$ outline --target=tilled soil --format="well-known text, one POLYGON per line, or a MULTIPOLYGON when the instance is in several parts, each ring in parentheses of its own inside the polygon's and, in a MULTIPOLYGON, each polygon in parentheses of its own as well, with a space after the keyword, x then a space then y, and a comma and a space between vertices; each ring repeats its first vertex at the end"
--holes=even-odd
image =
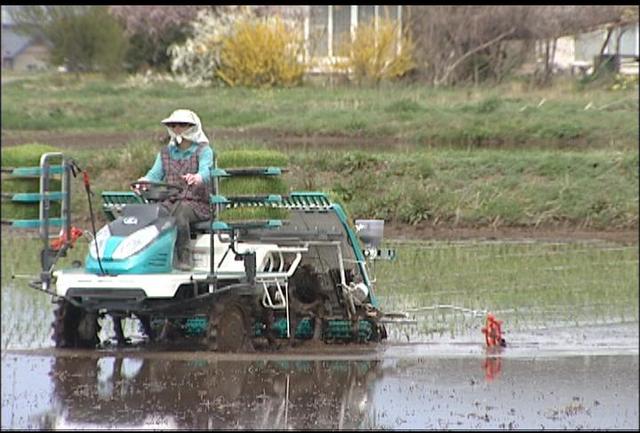
POLYGON ((547 227, 534 228, 508 227, 489 228, 485 227, 477 228, 466 228, 432 227, 425 225, 416 226, 385 224, 384 235, 386 239, 403 240, 468 240, 472 239, 485 240, 498 240, 502 241, 511 240, 515 241, 524 240, 531 240, 556 242, 583 241, 595 240, 612 242, 624 245, 638 245, 639 234, 638 230, 594 230, 566 227, 551 228, 547 227))
MULTIPOLYGON (((381 149, 391 147, 400 148, 410 146, 401 140, 391 137, 372 139, 368 137, 325 134, 316 134, 306 135, 285 133, 265 128, 254 128, 250 129, 239 128, 235 129, 209 129, 204 131, 211 140, 250 140, 273 143, 284 148, 304 148, 308 147, 337 148, 350 148, 357 149, 362 147, 381 149)), ((152 140, 164 144, 166 137, 165 132, 159 129, 152 131, 128 132, 79 132, 23 130, 17 131, 2 130, 1 135, 2 146, 12 146, 37 142, 67 149, 79 146, 91 148, 101 148, 122 145, 128 142, 139 140, 152 140)))

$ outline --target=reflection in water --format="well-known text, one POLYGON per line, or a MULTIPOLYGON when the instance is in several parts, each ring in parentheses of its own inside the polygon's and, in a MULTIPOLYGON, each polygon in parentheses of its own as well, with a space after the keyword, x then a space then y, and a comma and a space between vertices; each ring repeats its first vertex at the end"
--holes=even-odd
POLYGON ((55 359, 50 375, 54 386, 54 402, 49 412, 40 417, 40 428, 107 427, 185 428, 206 429, 229 428, 268 429, 304 429, 321 427, 332 429, 362 428, 367 426, 367 408, 372 381, 380 375, 379 361, 330 361, 324 360, 302 361, 182 361, 111 356, 102 358, 63 356, 55 359))
POLYGON ((483 361, 482 366, 484 370, 485 374, 485 378, 486 382, 491 382, 497 378, 502 368, 502 361, 500 357, 493 357, 489 356, 483 361))
POLYGON ((170 428, 193 429, 474 429, 638 429, 638 354, 636 349, 627 354, 582 356, 560 352, 539 356, 539 350, 526 356, 513 356, 513 347, 500 354, 464 356, 421 356, 408 359, 403 352, 385 353, 380 361, 367 358, 322 360, 296 359, 292 354, 283 359, 227 358, 171 353, 136 353, 76 351, 49 355, 41 353, 8 354, 2 358, 2 429, 159 429, 170 428), (485 357, 494 381, 481 380, 486 373, 482 364, 485 357))
POLYGON ((494 346, 490 347, 485 347, 485 358, 482 363, 482 367, 484 371, 485 375, 485 382, 491 382, 498 378, 502 368, 502 357, 500 356, 504 349, 502 346, 494 346))

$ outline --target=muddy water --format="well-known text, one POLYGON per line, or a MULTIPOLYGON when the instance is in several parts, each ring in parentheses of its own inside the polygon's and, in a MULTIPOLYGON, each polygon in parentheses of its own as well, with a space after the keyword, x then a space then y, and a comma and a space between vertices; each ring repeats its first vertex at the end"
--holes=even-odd
POLYGON ((426 348, 390 344, 369 350, 279 354, 255 357, 186 352, 159 352, 131 349, 91 352, 60 352, 52 350, 4 353, 2 361, 2 427, 31 429, 112 428, 249 429, 410 429, 455 428, 528 429, 551 428, 587 429, 638 428, 638 353, 595 354, 560 354, 550 351, 537 354, 522 348, 492 353, 478 346, 434 351, 428 355, 426 348))

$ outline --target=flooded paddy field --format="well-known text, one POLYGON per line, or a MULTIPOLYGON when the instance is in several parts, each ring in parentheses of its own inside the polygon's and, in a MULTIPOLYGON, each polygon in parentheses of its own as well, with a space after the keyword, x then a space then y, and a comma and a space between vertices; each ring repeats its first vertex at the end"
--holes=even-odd
MULTIPOLYGON (((26 275, 38 269, 38 241, 2 237, 2 429, 85 428, 304 429, 545 429, 634 429, 638 427, 638 246, 603 242, 466 241, 462 242, 387 242, 397 253, 396 261, 376 261, 377 299, 384 312, 406 311, 415 324, 388 324, 389 338, 380 345, 345 345, 302 346, 273 353, 241 354, 216 354, 194 347, 151 345, 135 338, 139 324, 134 319, 125 319, 125 330, 134 337, 134 344, 120 348, 110 344, 114 329, 107 318, 103 323, 101 348, 94 350, 55 350, 50 339, 53 308, 50 297, 28 287, 26 275), (488 311, 503 321, 507 348, 486 349, 481 329, 488 311)), ((81 243, 66 260, 83 259, 81 243)))

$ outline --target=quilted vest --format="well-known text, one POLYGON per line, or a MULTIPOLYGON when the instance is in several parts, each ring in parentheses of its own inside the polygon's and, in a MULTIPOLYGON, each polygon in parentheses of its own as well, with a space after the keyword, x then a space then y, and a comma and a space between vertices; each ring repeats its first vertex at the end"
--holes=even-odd
MULTIPOLYGON (((181 176, 189 173, 196 174, 199 166, 198 159, 200 153, 204 146, 201 145, 189 158, 175 160, 170 157, 169 147, 165 146, 161 151, 161 159, 163 168, 165 175, 165 182, 182 186, 187 188, 186 182, 181 176)), ((202 183, 198 185, 193 185, 174 198, 163 203, 167 204, 174 203, 184 197, 182 200, 193 208, 196 215, 202 219, 205 220, 210 218, 210 212, 209 199, 210 189, 209 184, 204 178, 202 183)))

